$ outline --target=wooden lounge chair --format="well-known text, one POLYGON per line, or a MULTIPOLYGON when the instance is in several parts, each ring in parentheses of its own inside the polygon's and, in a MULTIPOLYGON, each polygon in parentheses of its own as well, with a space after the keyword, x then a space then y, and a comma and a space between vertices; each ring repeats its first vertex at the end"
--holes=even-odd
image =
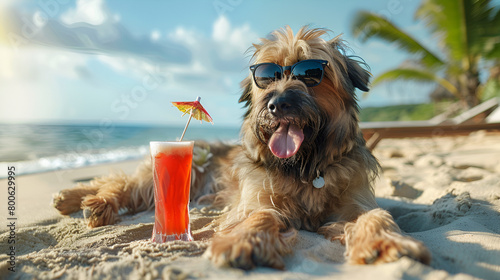
POLYGON ((495 131, 500 131, 500 122, 488 122, 486 117, 494 111, 499 109, 500 98, 493 98, 478 105, 470 109, 456 117, 449 119, 442 116, 438 116, 430 120, 424 121, 385 122, 362 122, 360 124, 364 137, 367 142, 367 146, 371 151, 383 138, 428 137, 466 135, 478 130, 495 131))

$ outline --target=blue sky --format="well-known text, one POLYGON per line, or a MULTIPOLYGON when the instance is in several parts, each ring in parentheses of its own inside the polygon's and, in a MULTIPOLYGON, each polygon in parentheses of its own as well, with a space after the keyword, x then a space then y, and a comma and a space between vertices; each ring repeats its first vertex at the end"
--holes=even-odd
MULTIPOLYGON (((216 126, 239 126, 243 111, 237 102, 240 93, 239 82, 249 74, 249 54, 247 50, 252 44, 276 29, 289 25, 295 30, 307 24, 332 30, 327 39, 342 33, 355 54, 360 56, 369 64, 374 75, 399 65, 408 57, 393 46, 377 40, 361 43, 352 37, 350 25, 356 12, 363 9, 385 15, 414 36, 432 44, 432 39, 425 33, 424 25, 413 20, 414 11, 420 2, 415 0, 345 1, 277 1, 226 0, 188 1, 50 0, 38 1, 16 0, 2 0, 0 7, 0 123, 75 123, 181 125, 186 121, 169 102, 194 100, 198 96, 202 96, 202 103, 212 116, 216 126)), ((432 87, 403 84, 373 88, 368 98, 360 98, 361 107, 425 102, 432 87)))

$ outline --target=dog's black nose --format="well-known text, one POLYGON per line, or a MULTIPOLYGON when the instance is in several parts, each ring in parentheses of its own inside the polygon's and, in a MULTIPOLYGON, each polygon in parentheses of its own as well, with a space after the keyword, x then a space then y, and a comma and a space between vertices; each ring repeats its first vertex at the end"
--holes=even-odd
POLYGON ((279 97, 275 97, 271 99, 268 103, 268 110, 271 114, 276 115, 284 114, 285 113, 292 107, 290 102, 285 97, 281 96, 279 97))

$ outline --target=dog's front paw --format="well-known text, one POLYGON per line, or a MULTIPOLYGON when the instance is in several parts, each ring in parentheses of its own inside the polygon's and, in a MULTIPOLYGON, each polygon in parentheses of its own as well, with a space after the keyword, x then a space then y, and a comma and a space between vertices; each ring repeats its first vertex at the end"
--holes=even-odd
POLYGON ((88 222, 88 226, 92 228, 107 225, 113 224, 117 221, 118 215, 119 206, 117 200, 112 198, 108 200, 101 196, 89 195, 82 202, 82 207, 84 211, 84 215, 88 222))
POLYGON ((345 234, 344 229, 346 222, 333 222, 325 225, 319 228, 317 232, 318 234, 322 235, 328 240, 332 241, 339 240, 341 244, 345 245, 345 234))
POLYGON ((81 203, 82 197, 77 194, 70 189, 66 190, 63 190, 56 194, 53 194, 52 201, 51 205, 59 211, 63 215, 68 215, 75 212, 79 211, 81 208, 81 203))
POLYGON ((393 232, 385 232, 385 233, 369 238, 364 242, 358 242, 349 247, 346 252, 349 264, 373 264, 386 263, 396 261, 402 257, 406 256, 425 264, 429 264, 431 260, 431 255, 429 251, 423 243, 412 238, 393 232))
POLYGON ((277 269, 284 269, 284 262, 281 255, 288 254, 291 250, 289 245, 282 238, 281 233, 276 236, 272 233, 264 232, 256 232, 254 233, 248 233, 243 235, 233 234, 224 235, 215 237, 212 242, 205 255, 215 264, 219 266, 229 266, 246 270, 250 270, 258 266, 265 266, 277 269))

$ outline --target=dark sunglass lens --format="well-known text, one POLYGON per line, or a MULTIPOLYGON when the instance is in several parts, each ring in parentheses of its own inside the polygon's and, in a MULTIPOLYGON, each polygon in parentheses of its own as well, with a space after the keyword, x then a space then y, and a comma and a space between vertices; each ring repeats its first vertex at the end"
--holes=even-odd
POLYGON ((277 79, 281 79, 281 68, 275 64, 263 64, 256 67, 254 74, 254 78, 256 83, 258 87, 263 88, 267 87, 269 84, 277 80, 277 79))
POLYGON ((292 75, 297 79, 305 83, 309 87, 318 85, 321 82, 323 74, 323 66, 320 62, 316 61, 303 61, 297 64, 296 64, 292 71, 292 75))

